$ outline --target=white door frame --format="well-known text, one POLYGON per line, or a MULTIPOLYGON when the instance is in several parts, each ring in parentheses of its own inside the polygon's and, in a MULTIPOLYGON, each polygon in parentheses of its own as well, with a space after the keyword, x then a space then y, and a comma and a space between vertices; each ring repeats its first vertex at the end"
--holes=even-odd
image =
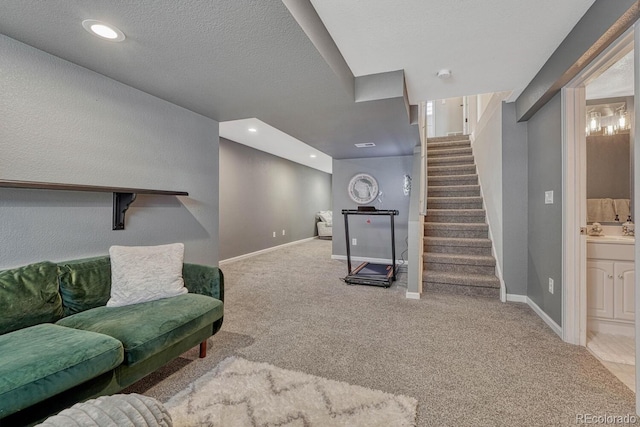
MULTIPOLYGON (((580 234, 580 227, 586 226, 586 111, 585 86, 610 66, 634 48, 634 31, 632 27, 603 52, 577 76, 562 89, 562 146, 563 168, 563 255, 562 264, 563 280, 562 303, 562 339, 569 343, 586 346, 587 323, 586 256, 586 236, 580 234)), ((638 62, 640 58, 640 42, 635 42, 635 106, 639 105, 640 100, 639 71, 638 62)), ((636 366, 640 366, 639 344, 640 340, 640 328, 636 326, 636 366)), ((640 275, 636 275, 636 307, 640 301, 639 290, 640 275)), ((634 190, 635 207, 640 205, 640 195, 637 186, 634 190)), ((634 163, 640 165, 640 154, 634 149, 634 163)), ((639 245, 636 245, 636 265, 640 265, 639 245)), ((640 123, 637 119, 640 112, 636 110, 635 123, 640 123)), ((636 213, 640 211, 634 208, 635 220, 639 217, 636 213)), ((639 142, 633 136, 632 146, 639 142)), ((640 29, 635 35, 640 40, 640 29)), ((636 392, 640 383, 637 379, 636 392)), ((636 324, 640 321, 636 315, 636 324)), ((637 173, 635 179, 640 180, 637 173)), ((636 407, 640 407, 639 399, 636 407)))
POLYGON ((586 146, 585 135, 586 115, 585 86, 582 82, 577 85, 569 85, 562 89, 561 95, 562 107, 562 124, 563 202, 562 213, 563 217, 562 270, 563 277, 562 296, 563 305, 562 316, 562 337, 565 342, 586 346, 586 287, 579 285, 585 281, 586 273, 586 238, 578 231, 582 224, 586 224, 586 146))
MULTIPOLYGON (((637 126, 640 126, 640 22, 636 22, 633 27, 634 31, 634 98, 634 113, 631 124, 631 148, 633 157, 632 170, 633 175, 632 182, 634 201, 633 210, 634 220, 638 222, 638 214, 640 210, 640 133, 637 126)), ((636 368, 640 365, 640 317, 637 313, 635 316, 635 366, 636 382, 635 380, 636 403, 636 414, 640 414, 640 369, 636 368)), ((635 307, 640 307, 640 274, 635 273, 635 307)), ((636 241, 635 248, 635 260, 636 271, 638 270, 637 266, 640 265, 640 246, 636 241)))
POLYGON ((577 76, 562 89, 562 132, 563 182, 563 252, 562 269, 563 273, 562 310, 562 336, 564 341, 574 344, 586 346, 586 237, 580 235, 580 227, 586 226, 586 138, 585 134, 586 116, 585 86, 611 65, 616 62, 633 48, 634 31, 630 28, 618 41, 608 48, 577 76))

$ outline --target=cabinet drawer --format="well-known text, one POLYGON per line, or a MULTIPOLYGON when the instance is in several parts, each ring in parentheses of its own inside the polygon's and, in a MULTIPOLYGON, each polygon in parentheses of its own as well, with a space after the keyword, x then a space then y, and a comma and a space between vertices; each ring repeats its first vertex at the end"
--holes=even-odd
POLYGON ((630 261, 634 261, 634 245, 630 244, 609 243, 587 242, 587 258, 597 260, 611 260, 630 261))

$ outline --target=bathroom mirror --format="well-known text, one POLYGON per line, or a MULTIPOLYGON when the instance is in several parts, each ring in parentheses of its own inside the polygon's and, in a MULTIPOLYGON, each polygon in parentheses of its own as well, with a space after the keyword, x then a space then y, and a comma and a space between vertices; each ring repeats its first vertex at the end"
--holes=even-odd
POLYGON ((587 223, 599 222, 604 225, 620 225, 626 221, 631 214, 631 178, 630 113, 629 109, 633 109, 633 97, 619 97, 615 98, 587 100, 586 135, 587 169, 587 223))

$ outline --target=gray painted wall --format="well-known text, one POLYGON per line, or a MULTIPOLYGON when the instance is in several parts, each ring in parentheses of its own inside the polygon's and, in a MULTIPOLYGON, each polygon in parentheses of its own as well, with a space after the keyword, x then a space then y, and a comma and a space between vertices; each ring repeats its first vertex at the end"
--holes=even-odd
POLYGON ((516 123, 516 116, 515 103, 502 103, 502 179, 503 241, 502 245, 503 253, 503 277, 508 294, 519 295, 527 295, 528 267, 527 249, 528 245, 528 167, 527 123, 516 123))
MULTIPOLYGON (((630 134, 588 136, 586 139, 587 155, 587 198, 599 198, 630 199, 630 134)), ((627 218, 621 218, 622 222, 627 218)))
POLYGON ((35 190, 0 189, 0 269, 48 259, 54 261, 107 254, 111 245, 153 245, 180 241, 186 243, 186 261, 215 265, 218 261, 218 123, 209 119, 6 37, 0 35, 0 55, 2 62, 0 77, 0 153, 0 178, 9 179, 189 191, 189 198, 139 196, 127 213, 125 231, 111 231, 112 194, 35 190))
MULTIPOLYGON (((395 217, 396 245, 396 258, 400 259, 401 253, 407 248, 408 218, 410 196, 405 196, 403 192, 404 174, 412 175, 413 156, 388 157, 357 159, 333 160, 332 202, 334 213, 333 242, 333 255, 346 255, 346 247, 344 229, 344 218, 341 213, 342 209, 356 209, 358 205, 349 198, 347 190, 348 184, 352 177, 359 173, 367 173, 372 175, 378 182, 381 195, 371 204, 379 209, 395 209, 399 211, 399 215, 395 217)), ((352 248, 352 256, 371 258, 391 259, 391 244, 389 224, 389 216, 349 216, 350 238, 357 238, 358 244, 352 248), (368 218, 372 223, 367 223, 368 218)), ((412 191, 419 191, 418 177, 414 177, 412 191)), ((403 259, 407 259, 406 252, 403 259)))
POLYGON ((321 210, 331 210, 331 175, 234 142, 220 137, 220 259, 226 259, 318 235, 315 224, 315 213, 321 210), (277 237, 272 237, 275 230, 277 237), (281 235, 284 228, 285 236, 281 235))
POLYGON ((527 126, 528 170, 528 274, 527 295, 561 327, 562 283, 562 140, 561 117, 561 95, 557 94, 529 120, 527 126), (554 190, 554 204, 545 204, 544 192, 554 190), (554 279, 554 295, 548 292, 548 278, 554 279))

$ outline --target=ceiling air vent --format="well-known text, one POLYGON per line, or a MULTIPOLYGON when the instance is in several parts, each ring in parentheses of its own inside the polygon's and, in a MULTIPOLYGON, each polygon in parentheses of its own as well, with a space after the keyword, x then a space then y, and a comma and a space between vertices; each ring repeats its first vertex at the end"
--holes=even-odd
POLYGON ((361 148, 365 148, 374 147, 376 143, 370 142, 366 143, 359 143, 355 144, 356 147, 361 148))

